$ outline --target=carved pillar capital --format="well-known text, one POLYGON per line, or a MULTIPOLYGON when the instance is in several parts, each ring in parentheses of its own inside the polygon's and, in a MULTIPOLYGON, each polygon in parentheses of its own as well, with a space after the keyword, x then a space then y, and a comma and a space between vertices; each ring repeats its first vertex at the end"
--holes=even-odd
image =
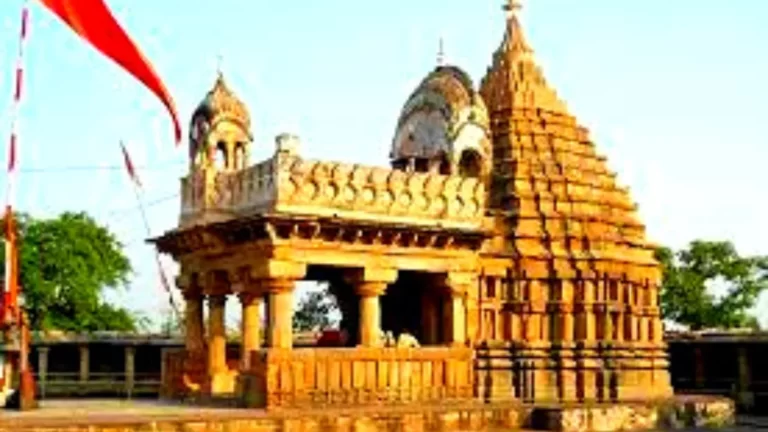
POLYGON ((182 297, 183 297, 185 301, 190 302, 201 301, 203 297, 203 295, 200 291, 190 290, 185 290, 187 291, 182 291, 182 297))
POLYGON ((259 292, 251 291, 246 291, 238 294, 238 298, 244 306, 253 304, 262 299, 263 299, 263 293, 259 292))
POLYGON ((373 284, 381 284, 386 285, 394 283, 397 279, 398 275, 398 270, 391 268, 376 267, 370 266, 348 270, 345 274, 345 280, 349 283, 354 285, 373 284))
POLYGON ((221 269, 211 270, 206 272, 203 277, 201 282, 203 283, 202 290, 204 294, 211 296, 218 296, 227 294, 231 292, 230 280, 228 271, 221 269))
POLYGON ((274 279, 268 279, 260 280, 258 285, 261 292, 271 294, 286 293, 290 293, 294 291, 295 287, 295 280, 291 279, 279 278, 274 279))
POLYGON ((281 260, 269 259, 267 260, 262 260, 250 267, 249 276, 251 280, 301 280, 306 276, 307 268, 306 264, 287 260, 281 260))
POLYGON ((175 277, 175 283, 178 289, 182 291, 186 291, 193 283, 193 275, 183 272, 175 277))
POLYGON ((215 308, 216 307, 223 307, 225 304, 227 300, 227 296, 223 294, 218 294, 214 295, 208 295, 207 298, 208 303, 209 307, 215 308))
POLYGON ((385 282, 378 282, 380 281, 373 282, 367 281, 369 282, 358 282, 355 286, 355 290, 356 294, 362 297, 377 297, 383 295, 386 291, 388 284, 385 282))
POLYGON ((184 298, 192 298, 199 297, 201 292, 201 287, 198 280, 198 276, 196 273, 192 273, 182 272, 175 279, 175 284, 181 293, 184 298))
POLYGON ((441 282, 442 286, 453 296, 463 296, 478 285, 478 276, 476 273, 462 272, 450 272, 446 274, 441 282))

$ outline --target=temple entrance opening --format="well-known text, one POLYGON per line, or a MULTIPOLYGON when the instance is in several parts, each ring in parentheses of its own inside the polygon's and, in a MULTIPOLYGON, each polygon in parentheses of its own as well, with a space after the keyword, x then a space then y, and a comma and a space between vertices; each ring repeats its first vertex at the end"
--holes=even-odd
POLYGON ((436 288, 435 277, 427 273, 410 271, 401 271, 396 282, 388 287, 387 292, 381 297, 382 309, 382 329, 386 332, 391 332, 396 338, 403 334, 412 335, 420 345, 436 345, 448 342, 440 322, 440 317, 444 316, 443 307, 445 296, 436 288))
MULTIPOLYGON (((442 345, 450 343, 449 332, 444 329, 447 324, 446 305, 450 297, 446 291, 440 289, 439 276, 423 272, 409 271, 400 271, 396 281, 388 286, 385 292, 373 301, 378 302, 379 316, 379 345, 390 346, 405 343, 404 340, 409 340, 411 345, 442 345)), ((363 302, 353 283, 349 279, 348 269, 324 265, 309 265, 305 280, 325 285, 318 294, 323 297, 312 300, 331 308, 338 307, 341 318, 337 328, 329 322, 312 329, 321 333, 319 346, 355 347, 363 344, 360 319, 363 302), (334 332, 338 332, 339 336, 333 336, 334 332)), ((308 310, 296 310, 298 322, 307 321, 309 317, 302 316, 313 312, 308 310)), ((313 306, 320 311, 322 307, 313 306)))

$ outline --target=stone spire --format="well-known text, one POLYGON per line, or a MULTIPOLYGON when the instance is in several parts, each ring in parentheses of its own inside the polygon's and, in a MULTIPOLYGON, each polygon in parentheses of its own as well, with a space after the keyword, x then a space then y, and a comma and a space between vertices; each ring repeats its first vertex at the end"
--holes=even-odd
POLYGON ((522 6, 520 0, 508 0, 503 8, 506 12, 506 29, 504 37, 500 46, 493 55, 493 62, 481 84, 481 92, 491 113, 508 111, 513 105, 517 107, 538 108, 553 112, 567 112, 565 104, 559 99, 555 91, 548 86, 540 68, 536 63, 533 50, 524 35, 518 14, 522 6))
POLYGON ((520 9, 519 0, 509 0, 504 9, 507 13, 506 30, 502 43, 493 55, 493 63, 481 84, 481 92, 489 111, 493 142, 493 169, 500 182, 491 191, 493 207, 512 215, 506 230, 516 244, 514 248, 521 256, 542 260, 542 268, 550 268, 534 277, 541 279, 554 278, 554 273, 610 275, 614 280, 626 277, 634 283, 657 283, 658 269, 653 256, 653 245, 645 238, 645 228, 637 216, 636 208, 626 188, 619 186, 604 157, 598 154, 586 128, 582 127, 547 83, 540 68, 536 63, 533 50, 524 35, 518 14, 520 9))

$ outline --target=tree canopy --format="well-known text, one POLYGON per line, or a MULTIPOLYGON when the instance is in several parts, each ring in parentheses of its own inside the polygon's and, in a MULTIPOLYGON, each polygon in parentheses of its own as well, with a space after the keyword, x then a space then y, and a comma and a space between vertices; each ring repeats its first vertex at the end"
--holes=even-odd
POLYGON ((331 317, 332 313, 338 311, 334 296, 329 295, 326 287, 319 291, 309 291, 306 296, 301 299, 293 317, 293 326, 296 330, 303 331, 309 331, 318 328, 322 329, 331 327, 333 323, 331 317))
POLYGON ((83 332, 106 330, 135 331, 143 320, 126 309, 106 303, 102 296, 105 289, 116 289, 125 285, 131 272, 129 260, 123 253, 121 244, 108 229, 99 225, 87 214, 66 212, 52 219, 39 219, 24 215, 17 215, 17 223, 19 238, 19 257, 20 281, 31 326, 35 330, 57 330, 83 332))
POLYGON ((663 266, 663 279, 660 300, 662 313, 665 318, 687 326, 694 330, 710 328, 758 327, 757 319, 748 312, 754 307, 761 292, 768 288, 768 256, 740 256, 731 242, 692 241, 687 248, 677 251, 662 247, 657 250, 656 256, 663 266), (721 295, 713 294, 713 290, 725 292, 721 295))

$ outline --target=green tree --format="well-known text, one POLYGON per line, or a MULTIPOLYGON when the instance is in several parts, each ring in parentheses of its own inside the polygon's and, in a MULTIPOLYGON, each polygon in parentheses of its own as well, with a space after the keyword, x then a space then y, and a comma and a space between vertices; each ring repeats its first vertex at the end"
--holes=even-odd
POLYGON ((692 241, 687 248, 676 252, 664 247, 657 249, 656 256, 663 268, 663 279, 660 300, 663 317, 696 330, 707 328, 757 327, 758 323, 756 318, 748 313, 754 306, 761 292, 768 288, 768 256, 740 256, 731 242, 692 241), (716 287, 724 291, 724 295, 714 295, 711 290, 716 287))
POLYGON ((303 331, 309 331, 318 328, 329 328, 333 323, 331 319, 331 314, 338 310, 335 298, 328 293, 327 288, 320 291, 311 291, 305 297, 301 299, 293 317, 293 326, 296 330, 303 331))
POLYGON ((125 285, 131 272, 131 266, 115 236, 84 213, 68 213, 49 219, 39 219, 23 215, 17 216, 20 280, 31 325, 34 330, 57 330, 83 332, 106 330, 135 331, 143 324, 144 319, 127 310, 107 303, 101 298, 105 289, 117 289, 125 285))

